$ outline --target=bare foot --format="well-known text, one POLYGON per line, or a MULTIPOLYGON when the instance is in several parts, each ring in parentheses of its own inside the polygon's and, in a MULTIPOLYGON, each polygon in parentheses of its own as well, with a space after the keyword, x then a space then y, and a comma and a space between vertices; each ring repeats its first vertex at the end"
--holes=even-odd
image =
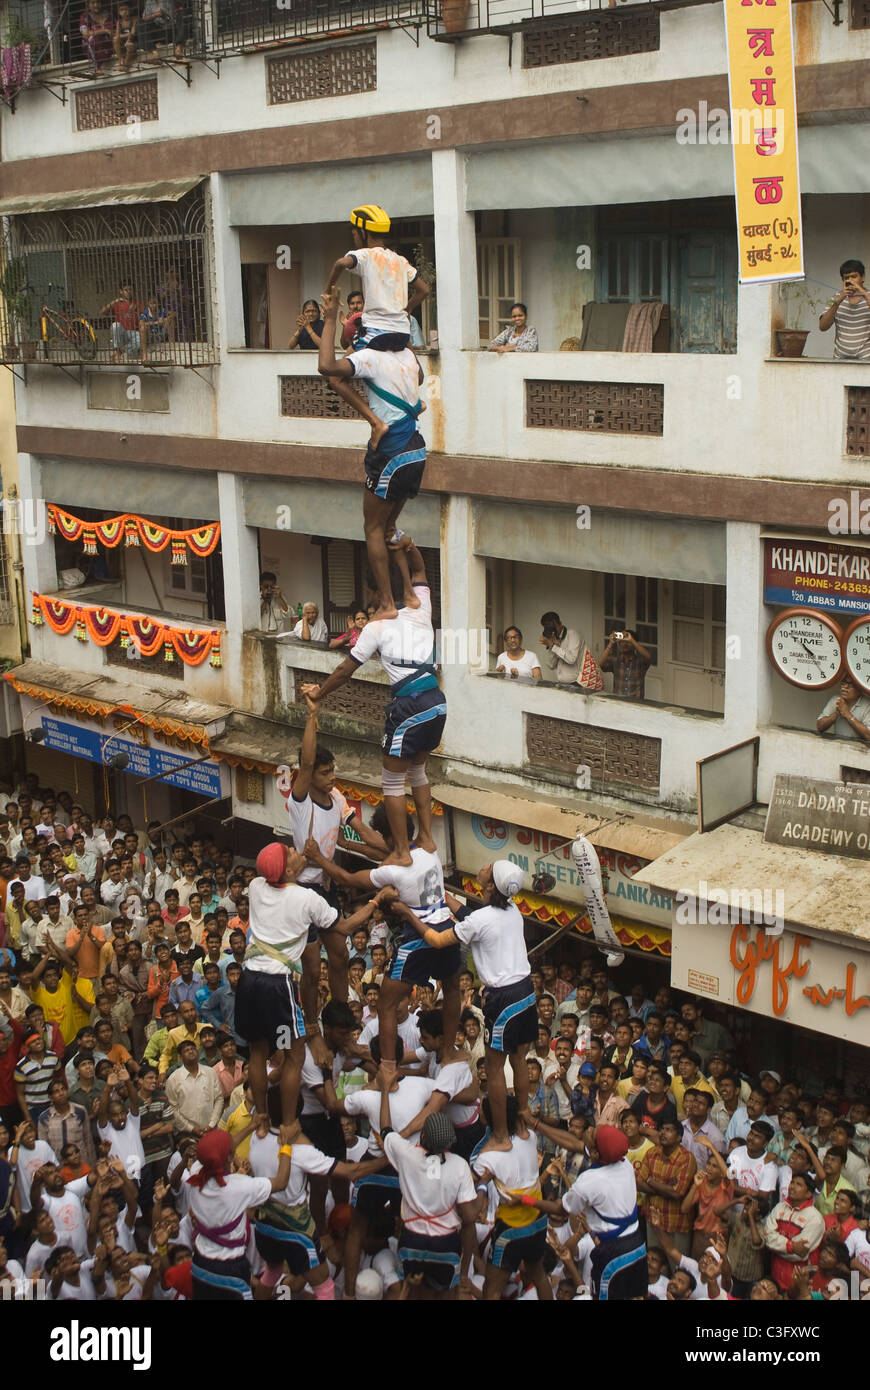
POLYGON ((421 833, 417 838, 417 846, 429 853, 436 853, 437 847, 431 836, 423 836, 421 833))
POLYGON ((375 613, 370 620, 372 622, 377 621, 394 619, 398 617, 398 608, 394 607, 379 608, 375 613))
POLYGON ((404 606, 411 609, 416 609, 420 607, 421 601, 414 591, 412 594, 405 597, 404 606))
POLYGON ((409 548, 413 543, 412 538, 406 533, 396 528, 392 532, 389 536, 385 537, 387 545, 390 549, 397 551, 409 548))
POLYGON ((286 1128, 290 1131, 289 1138, 292 1143, 301 1137, 302 1133, 301 1125, 297 1119, 291 1121, 285 1121, 286 1128))
POLYGON ((495 1151, 510 1152, 512 1149, 511 1139, 507 1136, 503 1141, 492 1137, 484 1146, 481 1152, 485 1152, 491 1150, 495 1151))
POLYGON ((382 865, 392 864, 397 865, 408 866, 412 865, 413 861, 410 850, 400 853, 397 849, 380 861, 382 865))
POLYGON ((380 441, 387 432, 389 428, 388 424, 382 420, 378 420, 376 424, 372 426, 370 437, 370 447, 374 452, 378 449, 380 441))

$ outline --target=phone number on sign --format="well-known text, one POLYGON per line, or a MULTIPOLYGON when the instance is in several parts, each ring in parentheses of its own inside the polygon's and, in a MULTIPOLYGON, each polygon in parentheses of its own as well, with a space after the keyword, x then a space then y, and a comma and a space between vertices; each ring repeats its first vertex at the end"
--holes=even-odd
POLYGON ((870 584, 841 581, 830 582, 832 580, 812 577, 797 576, 794 581, 796 587, 802 587, 820 589, 831 592, 853 593, 860 594, 870 594, 870 584))

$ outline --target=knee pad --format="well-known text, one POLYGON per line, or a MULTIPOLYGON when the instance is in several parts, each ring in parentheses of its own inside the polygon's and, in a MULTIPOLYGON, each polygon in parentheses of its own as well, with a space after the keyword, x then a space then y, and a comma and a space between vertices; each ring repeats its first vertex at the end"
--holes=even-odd
POLYGON ((429 785, 427 776, 425 763, 417 763, 411 765, 407 772, 407 777, 408 783, 411 788, 429 785))
POLYGON ((384 796, 404 797, 405 779, 406 775, 405 771, 394 772, 383 768, 382 775, 382 788, 384 796))

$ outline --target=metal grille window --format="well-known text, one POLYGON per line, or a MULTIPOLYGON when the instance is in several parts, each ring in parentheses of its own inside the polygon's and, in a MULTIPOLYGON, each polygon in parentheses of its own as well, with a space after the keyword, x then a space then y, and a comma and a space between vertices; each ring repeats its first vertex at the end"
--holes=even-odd
MULTIPOLYGON (((283 376, 279 379, 280 397, 280 413, 283 417, 358 420, 358 415, 330 389, 325 379, 320 377, 283 376)), ((362 389, 353 382, 353 388, 362 396, 362 389)))
MULTIPOLYGON (((638 53, 658 50, 660 46, 660 31, 659 12, 651 9, 648 13, 630 14, 603 14, 592 17, 572 19, 568 22, 535 28, 523 33, 523 68, 533 68, 575 62, 632 55, 638 53)), ((556 7, 543 1, 543 8, 555 13, 556 7)))
POLYGON ((310 53, 298 53, 269 60, 267 64, 269 104, 287 103, 347 95, 377 90, 377 44, 373 41, 361 44, 343 45, 310 53))
POLYGON ((535 767, 548 768, 564 774, 580 765, 591 768, 591 790, 608 791, 624 787, 659 793, 661 741, 656 738, 537 715, 526 714, 526 743, 528 763, 535 767))
POLYGON ((7 255, 20 271, 21 293, 0 311, 0 336, 4 345, 21 345, 25 359, 55 363, 133 364, 140 361, 183 366, 198 366, 219 361, 214 333, 211 240, 204 190, 200 184, 177 200, 23 215, 11 218, 7 255))
POLYGON ((273 0, 214 0, 207 47, 215 53, 245 52, 266 44, 371 26, 384 27, 391 25, 421 25, 426 22, 427 0, 294 0, 278 7, 273 0))
POLYGON ((516 238, 479 238, 477 244, 479 312, 479 331, 481 348, 487 346, 489 342, 511 324, 510 312, 513 303, 521 299, 521 273, 520 240, 516 238))

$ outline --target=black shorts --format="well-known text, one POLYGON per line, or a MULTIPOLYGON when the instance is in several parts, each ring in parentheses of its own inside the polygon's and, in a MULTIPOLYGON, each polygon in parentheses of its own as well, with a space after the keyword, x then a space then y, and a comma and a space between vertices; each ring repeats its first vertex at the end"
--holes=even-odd
POLYGON ((424 985, 432 979, 444 980, 458 974, 461 967, 461 952, 458 944, 442 949, 431 948, 415 933, 413 937, 399 942, 389 972, 389 978, 411 985, 424 985))
POLYGON ((380 450, 368 449, 365 456, 365 488, 379 499, 388 502, 406 501, 416 497, 419 492, 426 463, 426 452, 425 443, 419 432, 415 431, 408 443, 401 451, 388 457, 380 450))
POLYGON ((446 721, 447 708, 445 696, 438 687, 409 696, 397 695, 386 705, 384 732, 382 739, 382 751, 386 755, 407 759, 414 759, 422 753, 432 752, 440 743, 446 721))
POLYGON ((494 1224, 488 1263, 496 1267, 516 1271, 522 1261, 528 1264, 542 1260, 547 1248, 547 1236, 548 1218, 543 1216, 524 1227, 510 1227, 497 1218, 494 1224))
POLYGON ((487 1128, 482 1120, 479 1118, 465 1126, 455 1126, 456 1141, 452 1147, 452 1151, 469 1162, 474 1151, 488 1133, 487 1128))
POLYGON ((510 1053, 524 1045, 533 1043, 537 1040, 538 1019, 536 998, 530 975, 525 980, 500 988, 487 989, 484 1006, 484 1043, 495 1052, 510 1053))
POLYGON ((360 1179, 355 1185, 352 1196, 352 1206, 363 1214, 369 1217, 377 1217, 389 1212, 395 1219, 401 1208, 401 1193, 397 1172, 389 1166, 360 1179))
POLYGON ((294 1040, 305 1038, 306 1030, 304 1017, 298 1001, 294 979, 288 974, 268 973, 248 968, 243 970, 236 994, 234 1027, 247 1043, 267 1043, 270 1051, 289 1050, 294 1040))
MULTIPOLYGON (((341 906, 337 891, 333 886, 327 888, 321 885, 304 883, 299 885, 308 888, 316 893, 341 915, 341 906)), ((320 937, 331 930, 331 928, 322 928, 312 925, 309 929, 307 945, 313 944, 319 941, 320 937)))
POLYGON ((362 337, 362 341, 355 344, 355 348, 362 346, 378 351, 402 351, 410 345, 410 334, 382 332, 374 330, 368 330, 362 337))
POLYGON ((446 1291, 458 1286, 460 1275, 461 1251, 461 1236, 458 1230, 446 1236, 429 1236, 408 1230, 403 1226, 399 1239, 398 1258, 402 1264, 405 1277, 422 1273, 424 1286, 433 1290, 446 1291))
POLYGON ((256 1209, 254 1229, 256 1248, 266 1264, 274 1266, 286 1262, 292 1275, 306 1275, 324 1261, 314 1225, 307 1208, 283 1208, 279 1202, 271 1201, 256 1209))
POLYGON ((303 1132, 313 1145, 323 1153, 339 1161, 346 1160, 346 1146, 339 1116, 317 1113, 303 1114, 299 1117, 303 1132))

